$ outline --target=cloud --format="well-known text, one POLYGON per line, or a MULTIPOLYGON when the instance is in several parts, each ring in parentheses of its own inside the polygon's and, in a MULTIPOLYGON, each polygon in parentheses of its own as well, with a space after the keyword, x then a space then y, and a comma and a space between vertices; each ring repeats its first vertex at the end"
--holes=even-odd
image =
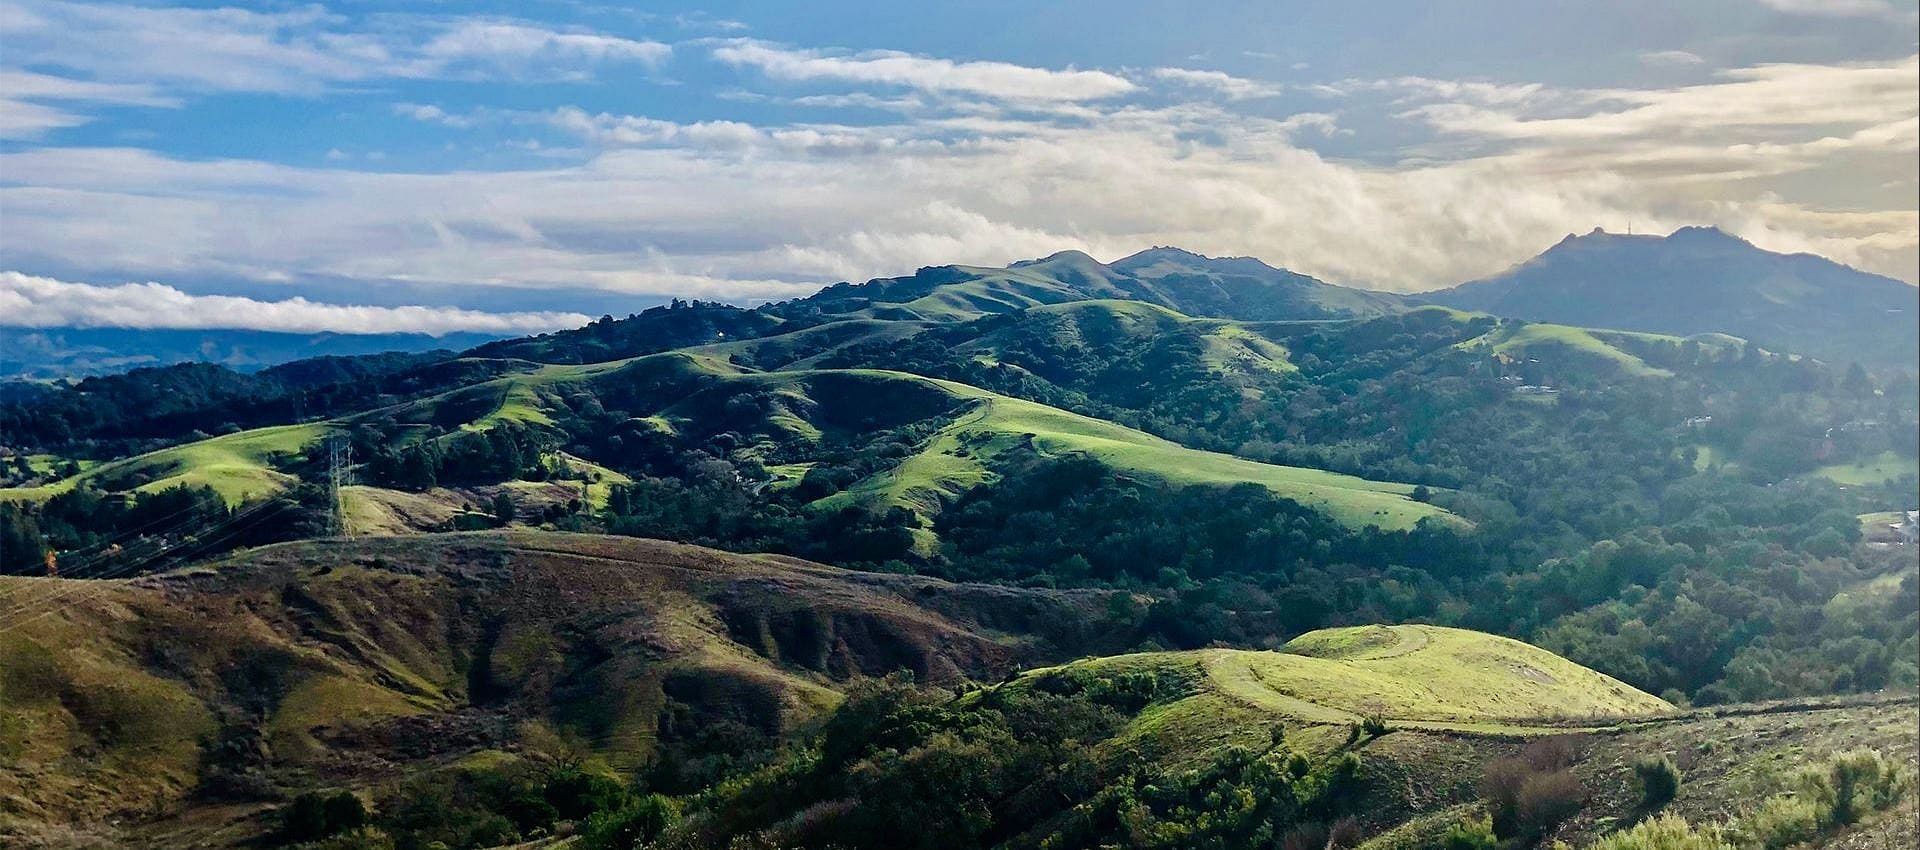
POLYGON ((105 83, 77 80, 16 69, 0 68, 0 139, 27 140, 41 138, 47 131, 84 124, 91 120, 88 116, 41 102, 50 101, 72 105, 128 105, 162 107, 177 106, 178 100, 160 95, 151 87, 146 85, 105 83))
POLYGON ((315 94, 336 86, 385 79, 581 79, 602 65, 617 63, 659 64, 672 52, 668 44, 582 31, 563 31, 512 20, 386 15, 363 21, 339 16, 317 6, 262 12, 236 8, 170 8, 61 2, 57 0, 0 0, 0 37, 7 45, 5 61, 15 66, 55 66, 95 80, 152 85, 199 92, 257 92, 315 94))
POLYGON ((1676 50, 1645 51, 1639 54, 1639 58, 1642 63, 1652 66, 1684 67, 1704 64, 1706 59, 1690 51, 1676 50))
POLYGON ((590 33, 560 32, 520 23, 470 20, 461 22, 437 34, 420 47, 417 59, 398 67, 406 76, 458 76, 464 72, 483 77, 501 73, 514 78, 579 79, 590 78, 593 67, 609 62, 635 62, 654 67, 669 58, 673 48, 658 41, 629 39, 590 33))
POLYGON ((535 167, 419 173, 377 170, 367 158, 315 169, 240 159, 184 159, 128 148, 23 149, 0 154, 0 205, 8 211, 0 267, 77 279, 203 276, 433 285, 575 288, 746 301, 802 295, 829 281, 904 273, 928 263, 1000 264, 1072 247, 1113 258, 1152 244, 1175 244, 1212 254, 1252 255, 1328 279, 1412 291, 1487 275, 1592 225, 1664 228, 1715 222, 1766 247, 1805 250, 1911 280, 1920 276, 1920 217, 1887 186, 1911 186, 1916 178, 1915 70, 1909 60, 1851 65, 1767 65, 1723 71, 1699 85, 1640 89, 1570 89, 1523 82, 1402 77, 1327 84, 1342 113, 1381 112, 1403 142, 1377 156, 1333 158, 1295 144, 1300 133, 1347 133, 1327 111, 1273 117, 1226 96, 1163 104, 1156 97, 1015 102, 961 89, 907 86, 914 102, 861 125, 678 120, 573 107, 452 113, 433 105, 399 104, 398 113, 434 123, 513 125, 516 135, 565 136, 535 167))
POLYGON ((242 329, 301 333, 334 332, 352 334, 425 333, 436 337, 455 332, 525 334, 584 325, 591 318, 570 312, 492 313, 444 307, 378 307, 319 303, 300 298, 277 301, 218 295, 191 295, 173 287, 153 282, 105 286, 71 282, 8 271, 0 273, 0 324, 18 327, 111 327, 149 329, 242 329))
POLYGON ((1762 5, 1783 13, 1797 15, 1841 17, 1896 17, 1900 12, 1890 3, 1880 0, 1758 0, 1762 5))
POLYGON ((1174 67, 1161 67, 1152 72, 1155 78, 1188 86, 1211 89, 1231 100, 1238 100, 1276 96, 1284 92, 1283 87, 1277 85, 1235 76, 1220 71, 1187 69, 1174 67))
POLYGON ((823 51, 794 49, 754 40, 737 40, 714 48, 713 57, 728 64, 756 68, 774 79, 799 82, 823 80, 901 86, 934 93, 963 93, 1011 101, 1086 101, 1112 97, 1135 91, 1135 85, 1123 78, 1103 71, 1043 69, 992 61, 957 62, 894 51, 873 51, 850 55, 834 55, 823 51))

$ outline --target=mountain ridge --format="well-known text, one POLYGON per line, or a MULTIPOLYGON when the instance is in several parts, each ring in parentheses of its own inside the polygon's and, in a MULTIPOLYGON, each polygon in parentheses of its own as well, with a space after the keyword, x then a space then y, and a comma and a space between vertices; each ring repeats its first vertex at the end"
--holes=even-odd
POLYGON ((1920 335, 1913 318, 1920 307, 1920 290, 1894 279, 1865 272, 1813 254, 1771 252, 1714 226, 1689 226, 1663 236, 1610 233, 1597 228, 1583 235, 1570 234, 1538 255, 1501 273, 1415 296, 1418 301, 1520 319, 1680 335, 1723 333, 1742 337, 1771 350, 1882 367, 1911 366, 1920 355, 1920 335))

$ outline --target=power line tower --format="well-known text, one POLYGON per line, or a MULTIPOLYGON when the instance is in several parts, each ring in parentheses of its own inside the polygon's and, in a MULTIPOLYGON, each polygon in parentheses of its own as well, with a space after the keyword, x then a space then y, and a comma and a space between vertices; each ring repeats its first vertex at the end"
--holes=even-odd
POLYGON ((344 515, 344 502, 342 488, 351 485, 352 452, 350 443, 338 434, 328 439, 329 485, 330 508, 328 526, 328 536, 352 536, 344 515))

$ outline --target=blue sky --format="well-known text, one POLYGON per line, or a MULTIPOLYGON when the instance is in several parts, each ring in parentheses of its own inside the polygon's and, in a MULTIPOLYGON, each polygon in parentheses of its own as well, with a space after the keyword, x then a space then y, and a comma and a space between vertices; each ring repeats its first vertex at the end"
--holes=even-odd
POLYGON ((368 329, 412 321, 437 329, 533 330, 681 296, 745 302, 801 295, 822 284, 953 262, 995 264, 1076 247, 1108 260, 1157 243, 1262 259, 1339 282, 1408 292, 1500 271, 1573 231, 1717 224, 1776 251, 1808 250, 1912 282, 1920 273, 1920 217, 1915 214, 1919 73, 1913 0, 1698 0, 1694 2, 1042 3, 397 3, 136 5, 0 0, 0 324, 219 322, 368 329), (430 311, 332 310, 326 305, 428 306, 430 311))

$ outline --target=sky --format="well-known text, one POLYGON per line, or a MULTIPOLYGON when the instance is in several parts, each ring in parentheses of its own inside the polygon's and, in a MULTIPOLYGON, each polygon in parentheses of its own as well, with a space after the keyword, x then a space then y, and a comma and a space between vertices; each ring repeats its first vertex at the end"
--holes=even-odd
POLYGON ((1261 260, 1338 283, 1400 292, 1432 289, 1499 272, 1574 232, 1716 225, 1773 251, 1807 251, 1913 283, 1920 278, 1920 20, 1915 0, 1737 0, 1249 2, 720 2, 621 4, 571 0, 146 5, 0 0, 0 325, 533 332, 682 297, 748 303, 802 296, 824 285, 951 263, 997 265, 1074 248, 1108 261, 1157 244, 1261 260))

